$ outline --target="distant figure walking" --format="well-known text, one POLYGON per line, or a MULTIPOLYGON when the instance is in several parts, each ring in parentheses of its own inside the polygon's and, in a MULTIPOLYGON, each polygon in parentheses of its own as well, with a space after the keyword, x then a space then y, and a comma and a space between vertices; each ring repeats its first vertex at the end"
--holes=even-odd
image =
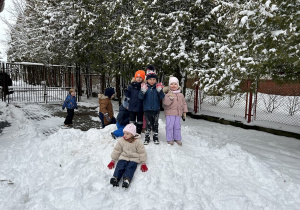
POLYGON ((65 126, 70 127, 68 126, 73 126, 73 122, 72 122, 74 115, 74 109, 78 109, 77 102, 76 102, 77 100, 75 94, 76 94, 75 89, 70 89, 68 94, 63 104, 62 109, 65 110, 63 109, 67 108, 67 116, 64 122, 65 126))
MULTIPOLYGON (((0 85, 2 88, 2 92, 4 93, 4 97, 6 97, 6 95, 14 93, 12 92, 14 91, 9 91, 9 88, 7 87, 12 86, 12 80, 8 74, 6 73, 0 72, 0 85)), ((0 89, 0 94, 2 94, 1 91, 0 89)))

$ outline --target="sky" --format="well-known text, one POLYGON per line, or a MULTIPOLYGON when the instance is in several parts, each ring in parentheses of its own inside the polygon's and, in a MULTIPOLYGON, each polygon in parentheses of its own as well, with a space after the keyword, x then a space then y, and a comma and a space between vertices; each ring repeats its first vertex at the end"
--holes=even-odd
MULTIPOLYGON (((0 124, 6 124, 6 128, 0 129, 0 209, 6 210, 43 209, 78 209, 121 209, 125 210, 142 209, 168 209, 173 210, 218 209, 227 210, 244 209, 296 210, 300 208, 300 140, 271 134, 254 130, 248 130, 240 128, 187 117, 186 121, 182 122, 182 138, 183 146, 167 144, 165 134, 165 118, 163 112, 160 113, 159 126, 159 133, 160 145, 155 145, 152 140, 149 145, 145 146, 148 158, 146 162, 149 170, 144 173, 140 171, 140 164, 128 189, 118 187, 114 188, 108 183, 114 172, 106 167, 110 161, 110 155, 116 142, 109 134, 117 128, 114 124, 101 129, 92 126, 88 131, 72 128, 68 129, 62 126, 65 117, 54 116, 53 112, 61 112, 61 104, 7 104, 0 101, 0 124)), ((87 98, 82 97, 82 101, 78 103, 79 109, 75 111, 75 118, 80 116, 81 110, 85 107, 97 116, 99 106, 97 98, 87 98)), ((115 117, 119 106, 113 101, 115 117)), ((90 121, 100 122, 97 117, 90 117, 90 121)))
POLYGON ((14 19, 13 21, 11 14, 7 11, 13 8, 12 0, 5 0, 4 10, 0 13, 0 59, 5 61, 7 60, 6 55, 6 51, 8 47, 9 33, 8 35, 6 30, 8 29, 6 24, 2 21, 1 20, 3 18, 10 21, 10 22, 14 23, 14 19))

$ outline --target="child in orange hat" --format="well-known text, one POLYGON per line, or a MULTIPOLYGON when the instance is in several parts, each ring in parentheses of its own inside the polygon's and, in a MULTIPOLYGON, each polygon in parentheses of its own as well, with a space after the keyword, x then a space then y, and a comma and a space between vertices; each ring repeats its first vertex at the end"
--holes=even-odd
POLYGON ((132 123, 136 125, 136 132, 140 135, 142 130, 143 124, 143 101, 138 98, 138 97, 141 87, 142 82, 145 80, 145 71, 141 70, 137 70, 139 71, 136 71, 135 76, 132 80, 131 83, 125 91, 125 95, 129 101, 129 105, 128 110, 130 114, 130 123, 132 123))

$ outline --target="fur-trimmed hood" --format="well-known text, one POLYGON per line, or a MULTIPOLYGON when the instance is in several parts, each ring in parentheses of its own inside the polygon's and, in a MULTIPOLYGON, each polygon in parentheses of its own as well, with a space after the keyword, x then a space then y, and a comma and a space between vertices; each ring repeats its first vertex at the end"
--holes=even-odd
POLYGON ((98 94, 98 98, 101 99, 108 99, 108 96, 106 96, 103 94, 98 94))

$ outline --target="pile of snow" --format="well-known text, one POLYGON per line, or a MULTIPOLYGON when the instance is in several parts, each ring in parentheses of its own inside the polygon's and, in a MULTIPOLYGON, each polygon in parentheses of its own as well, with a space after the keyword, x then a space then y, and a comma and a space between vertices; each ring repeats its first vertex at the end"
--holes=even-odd
POLYGON ((9 122, 11 126, 5 127, 0 135, 0 209, 178 209, 283 209, 299 209, 300 203, 300 168, 299 164, 300 152, 300 141, 290 138, 277 136, 253 130, 247 130, 200 120, 188 118, 182 125, 183 146, 173 145, 168 145, 165 140, 165 124, 163 112, 161 113, 159 123, 159 137, 161 141, 160 145, 154 145, 152 141, 146 146, 148 172, 144 173, 140 171, 139 166, 128 189, 114 188, 108 183, 114 171, 108 169, 107 165, 110 161, 110 155, 116 142, 109 134, 115 129, 115 125, 108 126, 103 129, 91 129, 85 132, 77 129, 64 129, 60 126, 64 119, 57 117, 53 117, 43 109, 43 105, 25 105, 20 108, 0 102, 0 122, 9 122), (38 120, 29 118, 34 112, 36 116, 43 116, 38 120))

